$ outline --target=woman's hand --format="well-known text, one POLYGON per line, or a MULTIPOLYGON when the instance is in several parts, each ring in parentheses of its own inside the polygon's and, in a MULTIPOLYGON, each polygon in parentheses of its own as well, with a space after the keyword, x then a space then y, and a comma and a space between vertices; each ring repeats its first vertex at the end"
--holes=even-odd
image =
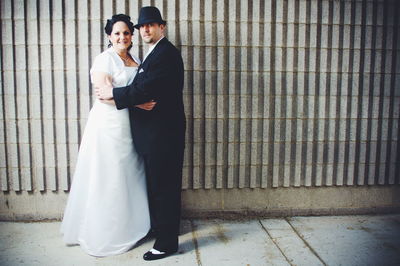
POLYGON ((156 104, 157 103, 153 100, 149 102, 148 102, 138 105, 134 106, 144 110, 151 111, 154 107, 156 104))

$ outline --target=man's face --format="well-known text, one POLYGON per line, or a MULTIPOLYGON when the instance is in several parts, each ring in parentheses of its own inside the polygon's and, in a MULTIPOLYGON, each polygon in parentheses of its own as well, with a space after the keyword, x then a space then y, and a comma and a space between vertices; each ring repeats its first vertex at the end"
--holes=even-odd
POLYGON ((156 23, 151 23, 147 24, 144 24, 140 26, 140 33, 142 38, 145 43, 150 44, 154 44, 163 36, 164 32, 165 25, 156 23))

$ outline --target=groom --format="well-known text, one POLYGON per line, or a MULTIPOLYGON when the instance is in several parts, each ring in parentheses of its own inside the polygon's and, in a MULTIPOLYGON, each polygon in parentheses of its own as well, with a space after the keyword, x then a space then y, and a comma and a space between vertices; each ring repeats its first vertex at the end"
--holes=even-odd
POLYGON ((148 195, 152 229, 156 239, 153 249, 144 254, 143 259, 148 260, 160 259, 177 252, 181 207, 181 187, 185 129, 185 119, 182 95, 184 76, 183 62, 179 51, 168 40, 163 34, 167 23, 162 18, 160 12, 156 7, 149 6, 141 8, 138 22, 135 28, 139 29, 142 40, 150 46, 148 52, 139 68, 133 83, 126 87, 118 88, 96 88, 96 94, 100 99, 114 99, 117 109, 129 108, 131 127, 134 144, 138 153, 144 158, 146 174, 148 195), (137 105, 148 101, 153 100, 157 103, 152 111, 147 111, 133 107, 137 105))

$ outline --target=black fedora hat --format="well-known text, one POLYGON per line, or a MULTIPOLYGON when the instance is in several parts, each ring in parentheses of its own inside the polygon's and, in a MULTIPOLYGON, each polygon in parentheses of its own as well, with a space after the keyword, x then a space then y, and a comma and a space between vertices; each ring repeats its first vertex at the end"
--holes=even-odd
POLYGON ((166 24, 166 21, 163 20, 159 11, 158 8, 151 6, 146 6, 148 7, 143 7, 141 8, 138 20, 138 22, 134 27, 137 29, 139 29, 141 25, 155 22, 161 24, 166 24))

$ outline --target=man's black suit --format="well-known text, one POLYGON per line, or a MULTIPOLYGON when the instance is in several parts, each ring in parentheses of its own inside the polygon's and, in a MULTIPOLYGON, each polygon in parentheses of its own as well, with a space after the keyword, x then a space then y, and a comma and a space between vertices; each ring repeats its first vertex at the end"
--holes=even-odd
POLYGON ((185 119, 182 92, 184 79, 184 72, 182 58, 179 51, 164 37, 159 42, 139 67, 138 72, 132 84, 126 87, 112 89, 117 109, 129 108, 132 133, 134 144, 137 152, 143 156, 145 162, 148 194, 152 226, 156 233, 155 249, 165 251, 175 251, 178 246, 178 240, 181 204, 181 187, 185 129, 185 119), (157 103, 152 111, 148 111, 133 107, 154 99, 157 103))

